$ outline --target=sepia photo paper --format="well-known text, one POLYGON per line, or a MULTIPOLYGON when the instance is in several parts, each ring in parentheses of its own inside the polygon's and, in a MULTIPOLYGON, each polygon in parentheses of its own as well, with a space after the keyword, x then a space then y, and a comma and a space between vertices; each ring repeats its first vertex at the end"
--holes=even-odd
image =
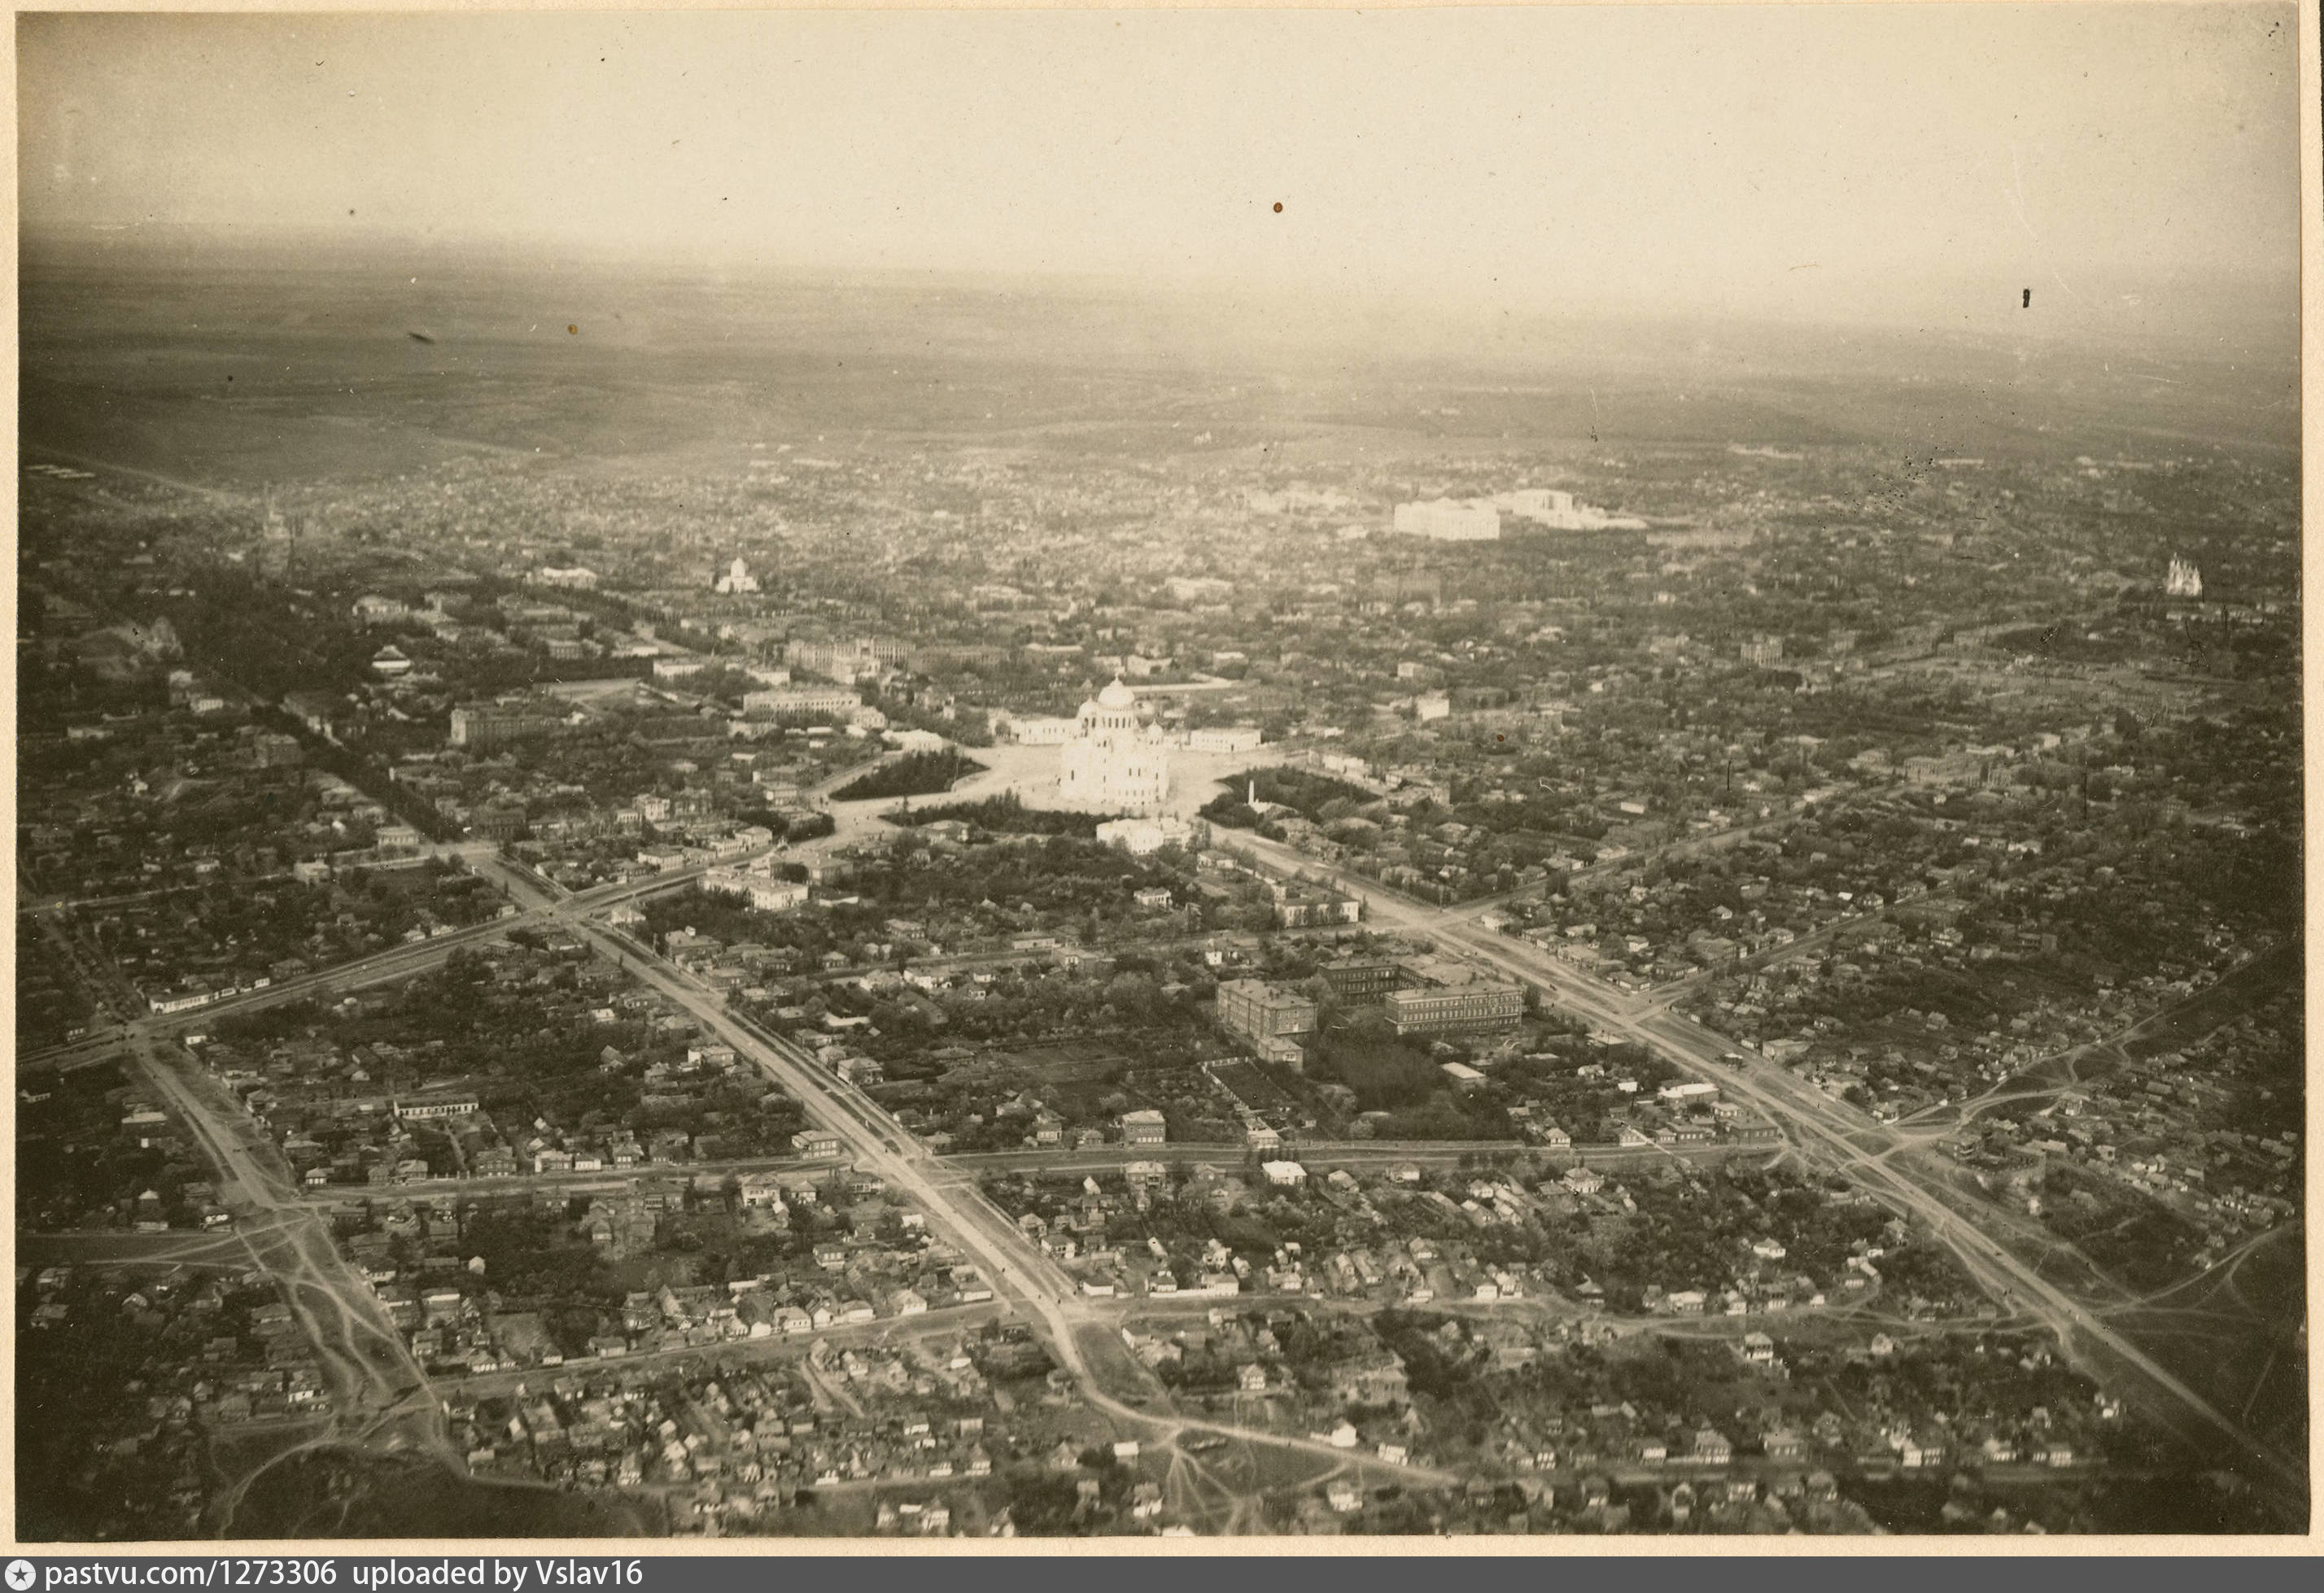
POLYGON ((422 1585, 650 1587, 664 1555, 1655 1554, 2299 1551, 2311 1528, 2301 349, 2319 189, 2317 10, 2265 3, 1193 9, 26 11, 15 14, 12 1080, 11 1593, 48 1593, 59 1555, 191 1555, 200 1586, 422 1585))

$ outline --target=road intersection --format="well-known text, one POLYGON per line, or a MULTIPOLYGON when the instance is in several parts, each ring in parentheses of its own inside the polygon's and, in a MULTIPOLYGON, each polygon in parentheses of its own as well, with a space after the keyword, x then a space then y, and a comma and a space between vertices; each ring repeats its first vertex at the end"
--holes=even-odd
POLYGON ((2071 1248, 1985 1201, 1969 1196, 1911 1139, 1780 1068, 1745 1058, 1723 1037, 1653 999, 1620 990, 1523 942, 1489 932, 1460 915, 1432 908, 1278 843, 1237 834, 1232 844, 1277 871, 1323 875, 1365 898, 1368 915, 1377 925, 1428 940, 1445 951, 1496 968, 1618 1036, 1646 1046, 1760 1110, 1810 1159, 1842 1170, 1894 1209, 1920 1218, 1975 1281, 2011 1307, 2038 1316, 2100 1380, 2139 1396, 2142 1406, 2188 1438, 2223 1441, 2287 1496, 2306 1499, 2305 1458, 2277 1453, 2103 1319, 2101 1310, 2061 1288, 2019 1252, 2038 1244, 2044 1254, 2071 1248))
MULTIPOLYGON (((157 1049, 218 1016, 410 977, 466 946, 521 928, 564 927, 624 966, 799 1099, 811 1119, 840 1137, 859 1167, 877 1174, 927 1210, 932 1229, 982 1270, 1000 1299, 1029 1321, 1093 1407, 1148 1441, 1174 1446, 1194 1434, 1278 1448, 1407 1479, 1452 1480, 1443 1473, 1360 1457, 1317 1441, 1137 1408, 1121 1396, 1151 1397, 1159 1388, 1109 1388, 1084 1347, 1084 1335, 1111 1333, 1108 1314, 1082 1301, 1074 1285, 984 1198, 964 1169, 946 1168, 870 1098, 815 1064, 798 1046, 731 1010, 721 993, 598 918, 610 907, 689 884, 713 865, 703 864, 571 893, 483 848, 460 848, 472 867, 501 885, 515 915, 217 1002, 192 1013, 144 1016, 37 1059, 66 1067, 124 1056, 181 1112, 216 1167, 250 1255, 278 1278, 324 1363, 341 1408, 336 1427, 391 1446, 449 1451, 436 1396, 369 1289, 337 1254, 318 1203, 294 1188, 254 1124, 196 1070, 157 1049)), ((1794 1150, 1849 1175, 1894 1209, 1920 1218, 1974 1280, 2012 1310, 2044 1321, 2087 1369, 2128 1393, 2185 1435, 2222 1437, 2283 1491, 2305 1491, 2298 1460, 2273 1452, 2104 1319, 2116 1300, 2092 1303, 2043 1275, 2043 1265, 2070 1246, 1964 1191, 1915 1137, 1855 1110, 1782 1069, 1756 1063, 1648 993, 1628 993, 1477 923, 1473 907, 1432 909, 1276 843, 1238 835, 1233 844, 1274 871, 1328 877, 1365 898, 1372 923, 1500 971, 1613 1035, 1647 1046, 1767 1115, 1794 1150)), ((808 851, 841 843, 877 816, 865 810, 808 851)), ((1179 1490, 1198 1487, 1199 1461, 1194 1472, 1175 1474, 1179 1490)))
MULTIPOLYGON (((1087 1344, 1118 1331, 1107 1314, 1082 1302, 1076 1285, 983 1197, 971 1176, 945 1169, 870 1098, 815 1065, 798 1047, 729 1010, 722 995, 652 950, 595 920, 609 907, 688 885, 708 864, 572 893, 481 850, 468 859, 520 906, 516 915, 218 1001, 191 1013, 150 1014, 39 1059, 68 1068, 115 1059, 148 1081, 185 1122, 215 1170, 244 1255, 279 1281, 332 1386, 335 1435, 390 1449, 432 1450, 456 1466, 436 1393, 370 1290, 333 1244, 327 1214, 334 1202, 299 1191, 258 1126, 174 1045, 177 1036, 206 1027, 219 1016, 409 978, 466 947, 515 929, 560 926, 576 933, 717 1035, 800 1100, 812 1119, 842 1137, 858 1168, 876 1173, 928 1212, 931 1229, 978 1266, 1001 1302, 1031 1324, 1089 1404, 1144 1441, 1167 1447, 1205 1437, 1305 1455, 1332 1466, 1409 1483, 1449 1484, 1458 1479, 1435 1469, 1360 1455, 1316 1440, 1137 1407, 1111 1389, 1093 1365, 1087 1344)), ((1148 1377, 1130 1396, 1153 1399, 1162 1390, 1148 1377)))

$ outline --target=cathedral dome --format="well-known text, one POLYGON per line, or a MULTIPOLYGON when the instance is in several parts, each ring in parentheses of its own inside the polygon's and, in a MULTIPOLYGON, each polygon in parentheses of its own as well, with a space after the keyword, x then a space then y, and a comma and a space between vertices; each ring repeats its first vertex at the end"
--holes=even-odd
POLYGON ((1096 700, 1099 706, 1111 710, 1124 710, 1133 708, 1137 702, 1136 694, 1117 677, 1107 687, 1101 691, 1096 700))

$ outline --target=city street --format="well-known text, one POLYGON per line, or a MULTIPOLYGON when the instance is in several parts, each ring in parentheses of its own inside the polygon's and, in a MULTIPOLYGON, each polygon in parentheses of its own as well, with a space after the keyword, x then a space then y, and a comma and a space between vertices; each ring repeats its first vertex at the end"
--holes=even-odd
POLYGON ((2253 1441, 2242 1422, 2219 1410, 2103 1317, 2118 1301, 2086 1302, 2043 1275, 2041 1257, 2071 1248, 1986 1202, 1964 1197, 1942 1172, 1927 1165, 1914 1140, 1776 1067, 1737 1061, 1729 1042, 1646 997, 1628 995, 1520 941, 1483 931, 1458 916, 1423 906, 1275 843, 1240 834, 1235 843, 1282 871, 1325 875, 1362 896, 1374 924, 1424 938, 1536 987, 1544 996, 1614 1035, 1647 1046, 1765 1113, 1810 1160, 1846 1170, 1881 1199, 1923 1220, 1980 1285, 2012 1307, 2038 1314, 2104 1383, 2136 1394, 2144 1406, 2191 1438, 2227 1441, 2240 1460, 2257 1465, 2289 1496, 2304 1488, 2301 1458, 2277 1455, 2253 1441))

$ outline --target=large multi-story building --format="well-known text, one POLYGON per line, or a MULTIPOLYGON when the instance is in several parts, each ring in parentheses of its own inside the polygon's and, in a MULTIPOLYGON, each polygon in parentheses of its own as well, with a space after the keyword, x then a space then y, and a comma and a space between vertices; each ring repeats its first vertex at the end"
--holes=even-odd
POLYGON ((466 826, 468 833, 478 839, 498 843, 504 843, 522 838, 528 824, 526 811, 521 805, 496 805, 478 808, 470 816, 466 826))
POLYGON ((1636 518, 1612 516, 1594 506, 1578 502, 1571 492, 1532 487, 1499 494, 1489 502, 1516 517, 1554 530, 1621 529, 1644 529, 1646 522, 1636 518))
POLYGON ((474 1094, 447 1093, 394 1100, 392 1106, 392 1114, 400 1120, 432 1120, 475 1114, 479 1110, 479 1101, 474 1094))
POLYGON ((1498 496, 1497 502, 1511 512, 1526 518, 1549 522, 1573 516, 1576 511, 1575 498, 1572 493, 1552 489, 1533 488, 1518 490, 1498 496))
POLYGON ((702 879, 702 889, 708 892, 747 898, 753 908, 764 912, 780 912, 802 905, 808 899, 809 888, 805 884, 733 868, 715 868, 706 871, 702 879))
POLYGON ((1191 845, 1197 839, 1194 826, 1185 820, 1169 817, 1112 820, 1098 825, 1095 837, 1102 844, 1120 848, 1134 856, 1149 855, 1167 844, 1191 845))
POLYGON ((1377 1004, 1389 993, 1401 987, 1405 978, 1400 963, 1390 957, 1349 957, 1324 963, 1319 971, 1339 999, 1351 1005, 1377 1004))
POLYGON ((481 751, 548 733, 556 728, 555 722, 517 708, 491 705, 457 707, 451 711, 448 742, 451 746, 481 751))
POLYGON ((1296 1037, 1315 1032, 1320 1009, 1314 1001, 1260 981, 1245 979, 1222 982, 1217 989, 1217 1017, 1222 1027, 1250 1040, 1263 1059, 1299 1065, 1305 1057, 1296 1037))
POLYGON ((1430 502, 1401 503, 1394 509, 1393 528, 1397 533, 1442 541, 1497 541, 1500 536, 1499 511, 1491 502, 1439 500, 1430 502))
POLYGON ((298 767, 303 762, 303 749, 296 737, 278 732, 263 732, 252 738, 251 753, 253 764, 261 769, 298 767))
POLYGON ((1126 1145, 1157 1145, 1164 1143, 1167 1137, 1167 1123, 1164 1112, 1148 1109, 1124 1113, 1120 1119, 1123 1140, 1126 1145))
POLYGON ((743 695, 744 713, 763 712, 779 715, 798 714, 852 714, 862 705, 860 693, 842 686, 791 686, 751 692, 743 695))
POLYGON ((1533 487, 1467 501, 1440 500, 1398 504, 1394 511, 1394 529, 1398 533, 1443 541, 1477 541, 1499 539, 1503 512, 1542 528, 1554 530, 1642 529, 1646 522, 1633 517, 1612 516, 1599 508, 1578 502, 1571 492, 1533 487))
POLYGON ((1158 728, 1141 724, 1134 693, 1117 678, 1094 698, 1081 704, 1074 738, 1063 744, 1060 752, 1060 793, 1068 803, 1135 814, 1148 814, 1160 806, 1169 793, 1168 759, 1158 728))
POLYGON ((997 644, 956 642, 923 644, 912 649, 907 658, 909 667, 919 673, 933 674, 954 673, 970 670, 988 671, 1001 669, 1009 660, 1009 649, 997 644))
POLYGON ((366 625, 389 623, 409 618, 410 612, 408 605, 398 600, 377 594, 366 594, 358 598, 352 606, 352 614, 360 622, 366 625))
POLYGON ((1078 729, 1077 721, 1060 717, 1028 717, 1010 720, 1008 734, 1019 745, 1046 745, 1061 746, 1075 738, 1078 729))
POLYGON ((1489 1032, 1512 1029, 1520 1022, 1524 1008, 1522 987, 1513 983, 1479 981, 1464 985, 1393 990, 1383 998, 1386 1013, 1398 1036, 1489 1032))
POLYGON ((1276 892, 1275 920, 1279 927, 1303 927, 1333 924, 1353 924, 1360 921, 1362 907, 1360 898, 1331 891, 1296 888, 1276 892))
POLYGON ((1238 725, 1196 729, 1189 733, 1188 741, 1190 750, 1200 752, 1239 752, 1256 749, 1263 742, 1262 732, 1256 726, 1238 725))
POLYGON ((785 662, 796 670, 804 670, 847 685, 876 677, 904 661, 909 649, 904 642, 886 639, 861 637, 834 640, 793 640, 785 645, 785 662))

